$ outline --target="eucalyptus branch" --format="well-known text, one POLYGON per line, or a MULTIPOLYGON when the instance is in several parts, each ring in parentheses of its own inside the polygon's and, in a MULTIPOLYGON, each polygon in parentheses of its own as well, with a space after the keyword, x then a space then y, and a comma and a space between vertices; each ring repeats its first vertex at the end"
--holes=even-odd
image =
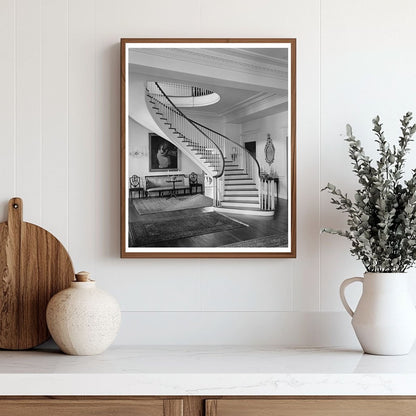
POLYGON ((352 243, 351 254, 361 260, 368 271, 385 272, 405 271, 416 263, 416 168, 412 170, 411 179, 403 180, 406 155, 409 151, 409 145, 416 130, 416 124, 411 125, 412 115, 409 111, 400 121, 402 134, 399 138, 398 145, 390 147, 386 139, 378 116, 373 119, 373 128, 378 146, 379 159, 374 167, 372 161, 365 153, 360 141, 353 134, 351 126, 347 124, 347 139, 350 159, 352 160, 353 172, 357 175, 360 188, 355 193, 353 201, 338 188, 329 183, 321 190, 326 190, 332 196, 330 202, 339 210, 347 214, 349 230, 347 231, 324 228, 323 232, 339 235, 348 238, 352 243))

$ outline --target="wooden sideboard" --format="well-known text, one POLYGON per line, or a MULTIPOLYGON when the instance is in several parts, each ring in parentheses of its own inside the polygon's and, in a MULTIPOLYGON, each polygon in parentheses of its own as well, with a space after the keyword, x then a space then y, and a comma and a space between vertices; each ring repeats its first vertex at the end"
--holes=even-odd
POLYGON ((214 398, 209 397, 191 396, 170 398, 158 397, 78 397, 8 397, 0 398, 0 414, 6 416, 146 416, 330 416, 414 416, 416 412, 416 397, 381 397, 377 396, 339 397, 248 397, 241 396, 214 398))

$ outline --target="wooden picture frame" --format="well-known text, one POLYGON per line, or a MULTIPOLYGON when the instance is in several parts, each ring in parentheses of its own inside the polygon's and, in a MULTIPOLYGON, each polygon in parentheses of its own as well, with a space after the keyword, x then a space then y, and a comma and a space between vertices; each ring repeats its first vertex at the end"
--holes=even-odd
POLYGON ((209 257, 296 258, 296 38, 251 39, 237 38, 191 39, 128 38, 121 41, 121 258, 142 258, 209 257), (168 168, 152 169, 150 138, 158 135, 178 149, 177 170, 168 168), (260 151, 255 158, 245 147, 245 142, 255 141, 259 150, 264 147, 270 135, 276 148, 275 160, 269 165, 260 151), (129 193, 129 178, 134 175, 140 176, 143 192, 129 193), (197 186, 188 184, 191 172, 198 175, 197 186))

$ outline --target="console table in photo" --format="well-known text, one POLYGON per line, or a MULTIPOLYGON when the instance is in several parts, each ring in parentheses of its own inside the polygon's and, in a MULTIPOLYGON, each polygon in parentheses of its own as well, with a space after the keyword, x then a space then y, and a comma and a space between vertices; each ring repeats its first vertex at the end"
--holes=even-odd
POLYGON ((172 183, 172 189, 169 195, 167 196, 170 198, 176 198, 176 193, 175 184, 183 181, 181 180, 183 179, 177 179, 176 177, 172 177, 168 179, 166 179, 167 184, 168 183, 172 183))

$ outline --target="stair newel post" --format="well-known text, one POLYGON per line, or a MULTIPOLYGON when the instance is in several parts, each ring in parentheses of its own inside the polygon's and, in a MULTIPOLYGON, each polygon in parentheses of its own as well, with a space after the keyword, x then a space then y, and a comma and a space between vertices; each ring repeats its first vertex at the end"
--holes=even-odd
POLYGON ((269 207, 269 182, 266 178, 265 184, 266 182, 266 202, 264 208, 267 211, 269 207))
POLYGON ((268 208, 269 211, 271 207, 271 182, 272 181, 268 180, 268 208))
POLYGON ((213 196, 214 202, 213 200, 214 206, 217 206, 217 178, 213 178, 214 180, 214 189, 213 196))
POLYGON ((263 181, 261 177, 260 180, 259 191, 260 205, 260 209, 263 210, 263 181))
POLYGON ((264 182, 264 210, 267 210, 268 195, 267 188, 267 179, 265 179, 264 182))
POLYGON ((265 181, 265 204, 264 209, 267 210, 268 198, 268 182, 266 178, 265 181))
POLYGON ((217 200, 217 206, 220 206, 221 198, 221 178, 217 178, 218 185, 217 187, 218 191, 217 200))

